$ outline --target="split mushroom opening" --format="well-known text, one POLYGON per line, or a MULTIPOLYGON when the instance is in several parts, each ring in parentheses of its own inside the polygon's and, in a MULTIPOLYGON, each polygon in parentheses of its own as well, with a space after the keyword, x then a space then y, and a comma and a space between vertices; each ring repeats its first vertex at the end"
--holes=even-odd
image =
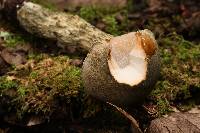
POLYGON ((109 69, 112 75, 117 82, 122 83, 129 84, 127 85, 133 86, 138 84, 142 81, 146 79, 148 62, 148 58, 152 56, 155 52, 156 48, 156 42, 152 32, 148 30, 141 30, 143 31, 134 32, 117 37, 114 37, 110 42, 110 53, 109 57, 108 62, 109 69))

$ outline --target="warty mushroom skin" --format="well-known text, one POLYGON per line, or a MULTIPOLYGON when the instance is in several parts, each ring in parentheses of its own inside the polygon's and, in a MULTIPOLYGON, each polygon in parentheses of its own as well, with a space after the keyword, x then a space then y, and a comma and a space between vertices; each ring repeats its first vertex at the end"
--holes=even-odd
POLYGON ((142 31, 133 32, 120 36, 112 38, 109 42, 106 42, 102 45, 96 45, 91 51, 86 58, 83 64, 83 72, 82 74, 86 92, 91 95, 101 100, 111 102, 115 104, 123 106, 134 105, 134 106, 142 103, 145 98, 151 91, 157 80, 159 76, 160 70, 160 60, 158 50, 158 46, 156 41, 152 32, 148 30, 140 30, 142 31))

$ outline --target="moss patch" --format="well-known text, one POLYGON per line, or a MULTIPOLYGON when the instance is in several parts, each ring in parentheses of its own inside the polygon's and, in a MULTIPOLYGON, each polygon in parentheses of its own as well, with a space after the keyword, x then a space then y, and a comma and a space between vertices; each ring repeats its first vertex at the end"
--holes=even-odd
MULTIPOLYGON (((67 104, 71 102, 71 98, 79 95, 81 89, 83 89, 80 76, 80 68, 69 65, 69 58, 64 56, 59 56, 57 57, 44 59, 36 63, 32 62, 27 63, 27 64, 20 68, 16 68, 12 75, 1 77, 1 82, 0 86, 1 90, 15 89, 17 93, 16 97, 12 97, 14 101, 18 103, 16 109, 21 113, 38 113, 47 114, 53 112, 57 108, 56 101, 58 102, 60 100, 67 104)), ((0 95, 3 95, 2 90, 0 95)))
POLYGON ((38 0, 31 0, 31 2, 39 4, 51 10, 57 10, 57 8, 53 3, 48 1, 49 0, 42 0, 44 1, 38 0))
MULTIPOLYGON (((128 125, 128 122, 116 111, 106 106, 106 104, 95 99, 90 97, 84 93, 84 87, 83 89, 80 73, 81 75, 81 68, 73 66, 68 63, 70 59, 66 56, 62 56, 50 57, 46 56, 39 60, 30 60, 24 65, 16 67, 11 73, 0 78, 0 103, 6 100, 7 101, 5 106, 7 114, 12 113, 17 114, 17 119, 14 121, 18 122, 25 121, 27 117, 33 115, 40 116, 47 119, 57 116, 61 116, 60 120, 65 118, 65 121, 71 121, 71 119, 78 119, 82 121, 85 121, 93 126, 98 129, 105 128, 105 124, 110 125, 109 123, 115 124, 111 127, 115 128, 115 126, 124 128, 128 128, 123 125, 128 125), (104 120, 100 121, 95 121, 102 118, 102 116, 104 120)), ((106 128, 111 128, 110 126, 106 126, 106 128)))
POLYGON ((9 47, 14 47, 18 44, 20 43, 24 43, 24 39, 20 36, 19 35, 15 35, 11 33, 4 31, 0 31, 0 39, 1 37, 3 41, 4 40, 6 46, 9 47))
POLYGON ((122 34, 122 32, 121 31, 125 29, 126 26, 127 28, 128 21, 127 17, 127 13, 126 9, 120 9, 120 10, 116 8, 111 9, 109 8, 100 7, 90 6, 83 6, 85 7, 81 7, 81 9, 75 13, 78 13, 80 16, 81 17, 86 20, 90 23, 94 25, 102 25, 103 27, 99 26, 106 32, 116 36, 122 34), (119 17, 121 17, 120 21, 119 18, 119 17))
POLYGON ((174 33, 160 40, 159 45, 160 43, 162 62, 161 71, 161 75, 162 75, 160 80, 157 84, 154 90, 149 98, 155 102, 158 106, 158 114, 164 114, 170 111, 171 106, 175 106, 178 108, 184 108, 188 110, 196 104, 199 104, 199 100, 195 97, 193 91, 200 92, 200 61, 199 63, 200 57, 200 45, 195 44, 191 42, 187 41, 181 36, 174 33))

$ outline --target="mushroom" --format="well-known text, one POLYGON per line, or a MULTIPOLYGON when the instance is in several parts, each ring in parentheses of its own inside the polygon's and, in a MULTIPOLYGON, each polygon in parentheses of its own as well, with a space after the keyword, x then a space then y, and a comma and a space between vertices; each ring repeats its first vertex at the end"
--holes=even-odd
POLYGON ((157 80, 159 76, 160 68, 160 61, 158 51, 158 46, 153 33, 149 30, 146 29, 135 32, 132 32, 124 35, 112 38, 110 41, 106 42, 102 45, 96 45, 87 56, 83 64, 83 68, 82 73, 84 83, 87 93, 101 100, 110 102, 121 106, 136 105, 142 102, 146 96, 150 93, 157 80))

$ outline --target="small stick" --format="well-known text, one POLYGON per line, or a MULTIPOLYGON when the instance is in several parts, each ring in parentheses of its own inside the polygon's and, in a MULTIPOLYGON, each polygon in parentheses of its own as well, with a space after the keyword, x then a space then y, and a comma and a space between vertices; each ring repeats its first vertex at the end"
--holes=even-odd
POLYGON ((124 115, 127 119, 129 119, 133 128, 133 132, 136 133, 142 133, 141 129, 140 129, 138 124, 134 117, 127 113, 126 111, 119 107, 109 102, 105 102, 108 104, 113 107, 119 112, 124 115))

